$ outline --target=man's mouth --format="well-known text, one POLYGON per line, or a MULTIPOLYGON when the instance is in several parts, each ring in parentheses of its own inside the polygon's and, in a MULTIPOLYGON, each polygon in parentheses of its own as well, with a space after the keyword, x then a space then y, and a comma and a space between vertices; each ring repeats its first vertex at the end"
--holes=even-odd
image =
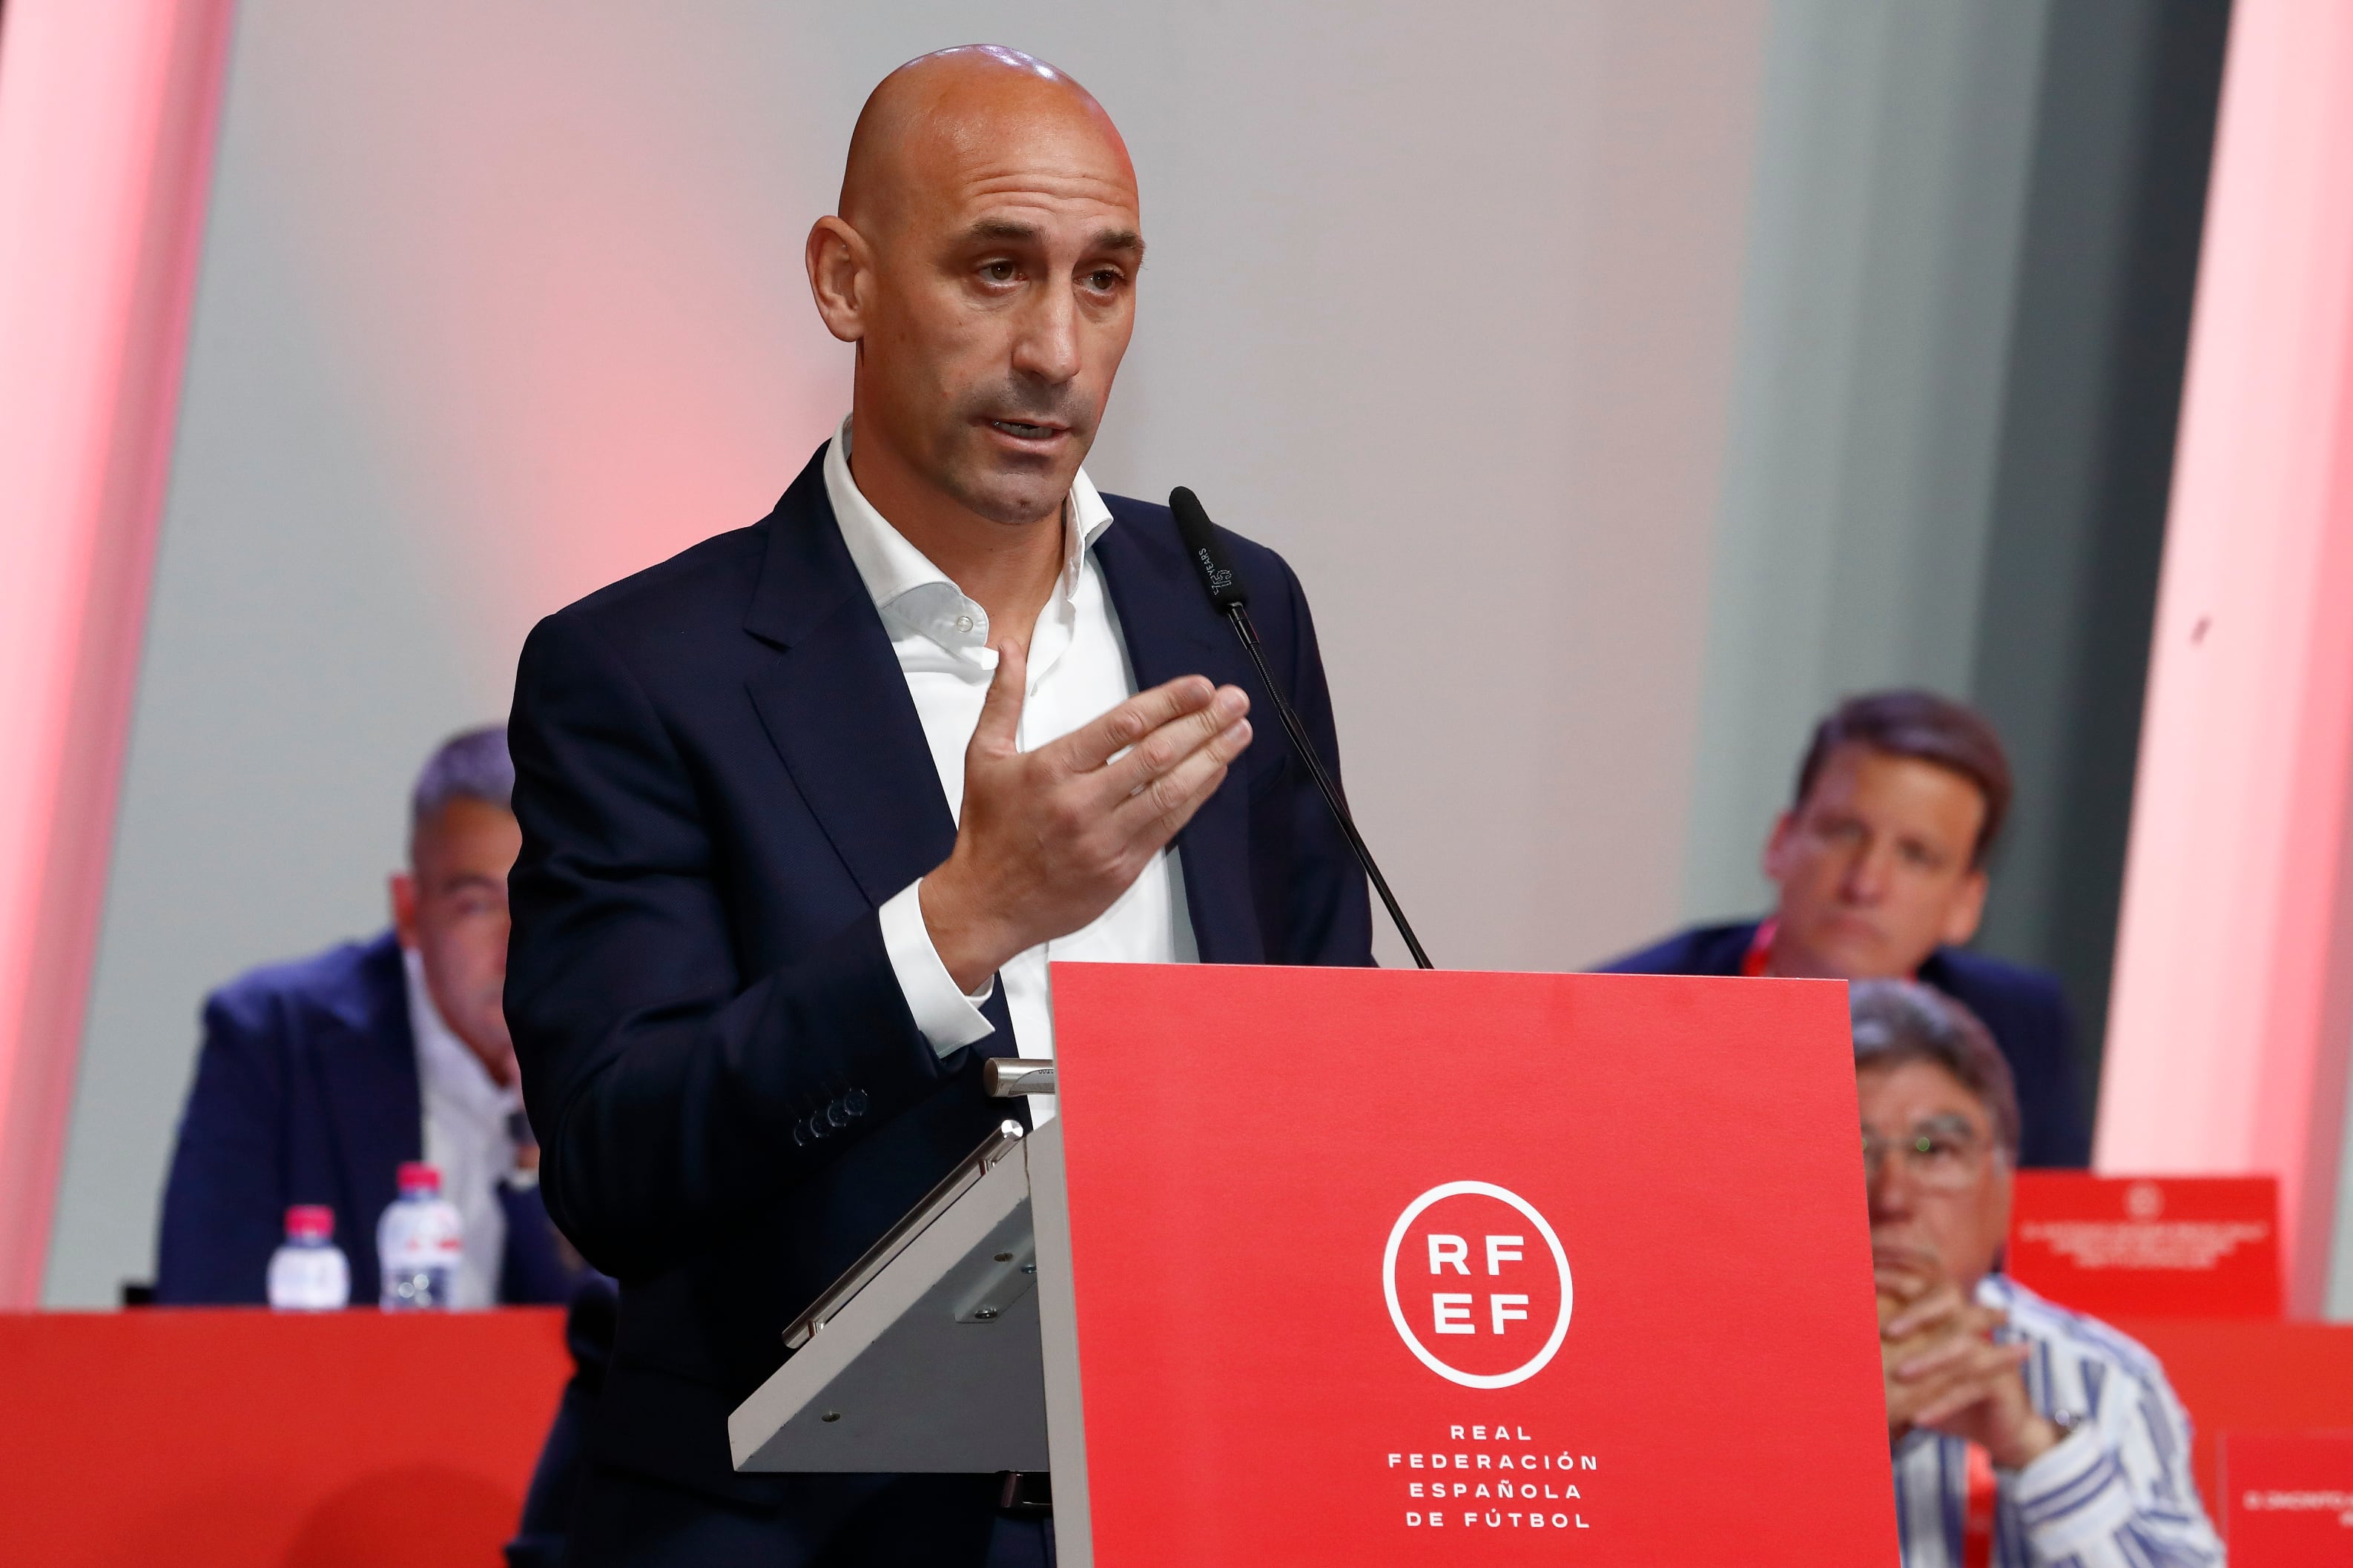
POLYGON ((1009 419, 992 419, 988 421, 992 427, 1017 438, 1028 440, 1045 440, 1066 433, 1066 427, 1058 425, 1009 419))

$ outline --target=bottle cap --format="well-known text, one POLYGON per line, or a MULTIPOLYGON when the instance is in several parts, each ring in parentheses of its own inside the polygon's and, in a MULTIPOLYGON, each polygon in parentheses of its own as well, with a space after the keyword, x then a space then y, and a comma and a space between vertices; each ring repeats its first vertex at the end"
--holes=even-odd
POLYGON ((441 1184, 440 1173, 436 1166, 423 1162, 404 1162, 398 1168, 397 1183, 400 1193, 404 1195, 418 1193, 438 1194, 441 1184))
POLYGON ((289 1207, 285 1215, 286 1234, 290 1239, 308 1241, 323 1241, 332 1238, 333 1228, 333 1216, 332 1208, 326 1205, 299 1205, 289 1207))

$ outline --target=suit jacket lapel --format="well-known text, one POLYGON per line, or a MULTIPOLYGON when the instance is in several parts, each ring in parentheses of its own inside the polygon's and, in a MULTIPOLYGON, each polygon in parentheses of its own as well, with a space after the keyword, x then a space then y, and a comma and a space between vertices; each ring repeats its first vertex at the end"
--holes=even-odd
MULTIPOLYGON (((956 828, 905 679, 837 526, 824 482, 822 446, 772 513, 766 560, 745 623, 747 632, 779 647, 779 656, 746 683, 752 703, 801 795, 865 898, 877 907, 943 861, 953 848, 956 828)), ((985 1056, 1011 1055, 1015 1043, 1000 984, 981 1009, 996 1031, 971 1047, 985 1056)))
POLYGON ((822 477, 822 447, 770 516, 767 557, 745 623, 746 630, 780 648, 778 657, 747 683, 752 701, 801 795, 869 902, 879 905, 942 861, 953 847, 955 828, 905 679, 834 520, 822 477))
MULTIPOLYGON (((1138 691, 1191 673, 1207 675, 1222 684, 1239 684, 1252 693, 1259 715, 1257 746, 1282 741, 1270 707, 1229 628, 1218 617, 1174 547, 1160 551, 1134 521, 1121 519, 1099 533, 1093 550, 1115 610, 1138 691)), ((1175 839, 1199 959, 1205 963, 1243 963, 1265 961, 1250 879, 1248 780, 1240 770, 1232 773, 1175 839)))
MULTIPOLYGON (((835 522, 824 486, 821 447, 770 515, 767 557, 744 624, 747 631, 779 648, 779 657, 748 682, 750 696, 773 745, 861 892, 877 906, 943 860, 954 846, 955 826, 902 674, 835 522)), ((1190 672, 1257 689, 1229 636, 1191 582, 1173 546, 1155 552, 1137 524, 1106 528, 1094 545, 1140 690, 1190 672)), ((1197 947, 1204 963, 1254 963, 1264 959, 1250 885, 1247 781, 1237 773, 1206 804, 1176 839, 1197 947)), ((1000 992, 989 1015, 998 1035, 983 1048, 1008 1048, 1000 992)))
MULTIPOLYGON (((312 1054, 331 1146, 293 1156, 298 1184, 308 1186, 303 1172, 333 1167, 351 1213, 335 1216, 342 1245, 352 1254, 355 1274, 369 1279, 376 1218, 396 1194, 398 1165, 422 1157, 423 1135, 420 1084, 409 1018, 405 963, 396 940, 389 931, 370 943, 358 968, 358 986, 335 1001, 327 1016, 348 1038, 315 1042, 312 1054)), ((324 1194, 297 1193, 298 1201, 326 1201, 324 1194)), ((305 1139, 298 1120, 295 1137, 305 1139)))

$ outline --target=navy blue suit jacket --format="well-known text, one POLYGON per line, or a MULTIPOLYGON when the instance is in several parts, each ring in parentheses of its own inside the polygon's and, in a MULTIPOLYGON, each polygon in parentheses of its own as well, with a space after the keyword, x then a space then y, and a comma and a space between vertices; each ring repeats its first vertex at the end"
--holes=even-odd
MULTIPOLYGON (((766 520, 698 545, 543 620, 523 648, 510 731, 524 846, 511 881, 513 925, 506 996, 533 1119, 543 1137, 543 1194, 559 1226, 622 1289, 617 1341, 592 1439, 603 1485, 662 1487, 778 1520, 772 1560, 963 1560, 990 1520, 989 1498, 961 1478, 802 1478, 733 1473, 724 1428, 727 1413, 782 1363, 784 1326, 1008 1114, 980 1089, 982 1058, 1015 1051, 1000 987, 986 1009, 995 1033, 942 1058, 917 1030, 883 950, 878 907, 947 858, 955 824, 888 636, 848 554, 825 490, 821 447, 766 520), (922 1542, 858 1533, 920 1517, 939 1529, 922 1542)), ((1366 886, 1317 796, 1270 724, 1176 840, 1198 953, 1204 963, 1370 963, 1366 886)), ((1164 508, 1106 496, 1114 519, 1094 545, 1139 689, 1194 672, 1250 688, 1261 716, 1272 710, 1230 631, 1210 608, 1164 508)), ((1336 757, 1328 693, 1303 596, 1279 556, 1229 535, 1271 662, 1327 757, 1336 757)), ((674 1549, 597 1547, 607 1561, 664 1562, 674 1549)), ((598 1514, 593 1485, 580 1542, 598 1514)))
MULTIPOLYGON (((2089 1163, 2090 1132, 2074 1075, 2072 1015, 2057 981, 2050 975, 1965 950, 1939 947, 1921 967, 1918 979, 1965 1004, 1984 1022, 2011 1068, 2020 1104, 2021 1129, 2021 1165, 2078 1169, 2089 1163)), ((1749 921, 1691 929, 1602 966, 1605 973, 1710 975, 1737 975, 1760 922, 1749 921)))
MULTIPOLYGON (((296 1204, 324 1204, 334 1210, 335 1241, 349 1260, 354 1306, 374 1306, 378 1293, 376 1221, 396 1194, 397 1166, 421 1157, 421 1100, 401 949, 390 931, 367 943, 344 943, 311 958, 252 971, 210 995, 203 1010, 204 1039, 165 1190, 155 1296, 161 1304, 259 1304, 266 1301, 267 1261, 283 1238, 283 1213, 296 1204)), ((508 1237, 501 1279, 502 1301, 557 1303, 567 1299, 572 1279, 560 1261, 543 1208, 533 1192, 501 1188, 508 1237)))

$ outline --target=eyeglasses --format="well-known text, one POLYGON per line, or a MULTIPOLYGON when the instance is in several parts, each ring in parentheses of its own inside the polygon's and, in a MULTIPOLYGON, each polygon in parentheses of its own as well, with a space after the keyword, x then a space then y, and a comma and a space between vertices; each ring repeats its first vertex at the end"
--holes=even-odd
POLYGON ((1866 1129, 1862 1137, 1868 1180, 1876 1184, 1891 1153, 1900 1154, 1906 1175, 1923 1190, 1958 1191, 1973 1185, 1983 1174, 1990 1151, 1989 1141, 1961 1119, 1938 1117, 1918 1124, 1902 1140, 1884 1139, 1866 1129))

